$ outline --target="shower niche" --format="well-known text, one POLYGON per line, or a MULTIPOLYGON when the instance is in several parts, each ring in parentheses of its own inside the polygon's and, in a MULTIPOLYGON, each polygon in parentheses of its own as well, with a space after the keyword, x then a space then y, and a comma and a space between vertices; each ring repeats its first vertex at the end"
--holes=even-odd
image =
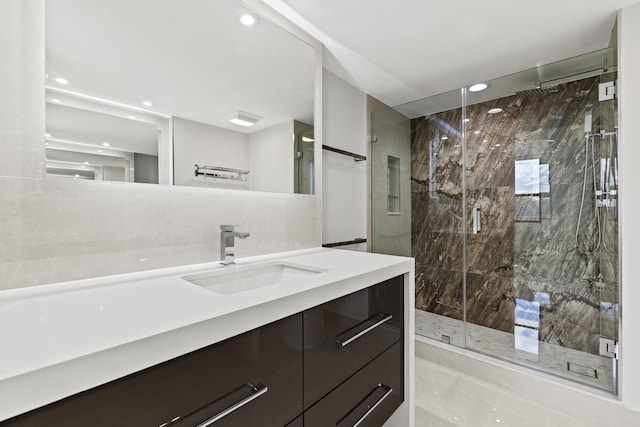
POLYGON ((610 95, 617 79, 615 46, 595 52, 487 82, 487 88, 476 92, 463 88, 394 108, 411 126, 411 191, 412 253, 416 261, 416 333, 427 337, 483 353, 615 393, 617 389, 616 362, 609 352, 600 350, 618 341, 618 303, 619 299, 618 248, 617 98, 610 95))

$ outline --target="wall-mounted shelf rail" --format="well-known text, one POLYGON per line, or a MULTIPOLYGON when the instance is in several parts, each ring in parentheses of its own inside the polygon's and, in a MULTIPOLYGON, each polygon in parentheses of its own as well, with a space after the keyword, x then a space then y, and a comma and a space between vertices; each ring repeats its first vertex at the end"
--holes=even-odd
POLYGON ((355 162, 363 161, 367 160, 366 156, 361 155, 357 154, 347 151, 336 148, 326 145, 322 145, 322 149, 333 152, 347 156, 354 158, 355 162))
POLYGON ((236 169, 213 166, 206 166, 208 165, 201 166, 195 163, 194 168, 195 176, 198 177, 212 178, 236 181, 246 181, 249 171, 236 169))
POLYGON ((363 238, 355 238, 352 240, 348 241, 344 241, 332 243, 323 244, 322 247, 329 248, 344 246, 355 244, 363 243, 367 243, 367 239, 363 238))

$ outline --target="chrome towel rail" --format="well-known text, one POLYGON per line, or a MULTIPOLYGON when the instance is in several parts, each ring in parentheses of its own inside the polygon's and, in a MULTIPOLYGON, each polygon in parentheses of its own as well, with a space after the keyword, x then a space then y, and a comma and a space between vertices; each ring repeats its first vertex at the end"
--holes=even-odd
POLYGON ((213 166, 206 166, 208 165, 200 166, 195 163, 194 168, 195 176, 197 177, 202 176, 206 178, 215 178, 228 180, 241 181, 247 181, 247 176, 251 171, 228 168, 213 166))

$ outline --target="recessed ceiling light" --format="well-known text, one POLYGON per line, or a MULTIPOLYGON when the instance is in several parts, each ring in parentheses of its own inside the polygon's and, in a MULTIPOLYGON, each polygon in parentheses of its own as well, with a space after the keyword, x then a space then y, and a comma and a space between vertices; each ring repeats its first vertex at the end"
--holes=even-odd
POLYGON ((154 105, 151 101, 147 100, 146 100, 142 102, 143 105, 147 107, 152 107, 154 105))
POLYGON ((469 87, 469 91, 474 92, 478 92, 484 90, 488 87, 488 85, 484 83, 478 83, 469 87))
POLYGON ((85 161, 84 164, 87 165, 90 163, 87 161, 85 161))
POLYGON ((465 122, 465 123, 470 121, 471 120, 467 118, 462 121, 465 122))
POLYGON ((52 98, 51 101, 52 103, 56 103, 57 104, 61 103, 61 100, 56 98, 52 98))
POLYGON ((488 142, 488 139, 484 139, 483 142, 484 143, 488 142))
POLYGON ((247 26, 256 26, 259 22, 259 20, 257 16, 253 14, 249 13, 242 13, 239 17, 240 22, 244 25, 247 26))
POLYGON ((495 147, 499 147, 502 145, 500 144, 495 144, 495 147))
POLYGON ((112 145, 108 142, 106 141, 101 144, 106 147, 108 147, 112 145))
POLYGON ((60 84, 64 85, 68 85, 70 83, 69 80, 63 77, 57 77, 56 79, 55 77, 55 81, 60 84))
POLYGON ((102 153, 103 151, 99 149, 97 151, 98 153, 102 153))
POLYGON ((477 130, 472 133, 476 134, 480 134, 480 132, 481 131, 477 130))
POLYGON ((128 119, 135 120, 136 118, 135 116, 131 115, 130 116, 129 114, 128 119))
POLYGON ((446 140, 449 138, 447 136, 443 136, 442 138, 441 136, 441 140, 446 140))
POLYGON ((53 136, 49 133, 45 133, 45 138, 50 138, 53 136))
POLYGON ((302 139, 303 142, 314 142, 314 138, 310 138, 310 137, 303 136, 302 139))
POLYGON ((75 174, 75 178, 79 178, 81 176, 79 174, 75 174))
POLYGON ((262 117, 254 114, 238 110, 231 114, 228 118, 230 122, 238 125, 247 127, 252 126, 260 120, 262 119, 262 117))
POLYGON ((496 114, 502 112, 503 110, 502 108, 496 107, 497 108, 493 108, 489 110, 488 109, 488 114, 496 114))

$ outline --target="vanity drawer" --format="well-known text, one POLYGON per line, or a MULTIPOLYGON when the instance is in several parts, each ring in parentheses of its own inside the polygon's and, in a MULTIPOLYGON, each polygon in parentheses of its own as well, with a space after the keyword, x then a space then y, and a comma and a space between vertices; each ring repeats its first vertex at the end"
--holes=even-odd
POLYGON ((388 348, 401 339, 403 327, 403 291, 404 279, 402 275, 311 309, 304 311, 304 408, 308 408, 388 348))
POLYGON ((302 319, 300 313, 254 330, 68 398, 1 423, 1 427, 58 425, 72 427, 101 426, 164 426, 169 427, 195 426, 213 417, 220 416, 215 426, 238 426, 261 425, 282 427, 302 414, 302 319))
POLYGON ((404 400, 403 365, 403 354, 402 343, 398 342, 313 406, 304 412, 304 427, 325 427, 329 426, 346 427, 352 427, 356 425, 360 427, 380 427, 384 423, 404 400))
POLYGON ((300 416, 290 423, 285 427, 304 427, 304 417, 305 416, 301 415, 300 416))

